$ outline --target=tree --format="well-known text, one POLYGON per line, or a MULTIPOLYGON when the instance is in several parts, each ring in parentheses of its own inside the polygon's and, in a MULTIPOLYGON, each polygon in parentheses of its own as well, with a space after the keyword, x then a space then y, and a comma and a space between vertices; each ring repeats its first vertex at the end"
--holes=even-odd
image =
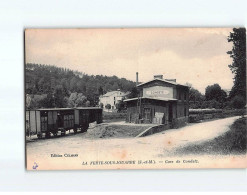
POLYGON ((32 98, 31 98, 29 94, 26 94, 26 108, 29 109, 30 107, 32 98))
POLYGON ((85 106, 88 107, 90 106, 90 101, 87 100, 85 103, 85 106))
POLYGON ((50 93, 48 93, 46 97, 43 99, 39 101, 39 107, 42 108, 50 108, 55 107, 54 101, 55 103, 54 95, 53 95, 50 93))
POLYGON ((99 108, 104 108, 104 104, 102 103, 101 102, 99 106, 101 107, 99 108))
POLYGON ((103 95, 103 88, 100 86, 98 90, 98 93, 99 95, 103 95))
POLYGON ((111 105, 109 104, 108 104, 104 107, 109 110, 110 108, 111 110, 111 105))
POLYGON ((71 92, 75 92, 77 88, 77 81, 76 77, 72 77, 72 79, 70 81, 70 90, 71 92))
POLYGON ((119 101, 116 105, 116 107, 118 111, 119 112, 125 109, 125 102, 124 104, 123 100, 119 101))
POLYGON ((133 87, 131 90, 129 96, 128 94, 128 98, 134 98, 138 97, 138 91, 137 87, 133 87))
POLYGON ((226 101, 226 96, 227 96, 225 91, 221 89, 222 88, 218 85, 220 84, 216 84, 208 86, 207 85, 205 92, 205 96, 207 101, 210 100, 215 100, 222 103, 226 101))
MULTIPOLYGON (((76 93, 71 93, 71 94, 68 100, 68 107, 72 107, 70 108, 76 107, 85 106, 87 99, 82 93, 80 93, 74 92, 76 93)), ((90 105, 90 102, 89 103, 90 105)))
POLYGON ((198 90, 192 87, 192 84, 188 83, 185 84, 189 87, 189 107, 193 109, 201 108, 202 107, 202 103, 205 99, 205 96, 201 94, 198 90))
POLYGON ((57 85, 55 88, 54 97, 54 101, 55 107, 61 108, 66 107, 67 104, 66 103, 64 91, 62 85, 57 85))
POLYGON ((246 29, 244 28, 234 28, 233 30, 228 37, 228 42, 232 42, 233 46, 232 50, 227 52, 233 60, 232 64, 228 65, 234 75, 234 84, 231 90, 229 95, 231 100, 233 97, 237 96, 241 96, 244 101, 246 105, 246 29))
POLYGON ((192 87, 189 89, 189 101, 198 102, 199 101, 200 102, 204 100, 205 98, 198 90, 192 87))
POLYGON ((38 108, 40 103, 37 99, 33 98, 32 97, 29 105, 27 108, 28 109, 34 109, 38 108))
POLYGON ((230 103, 233 108, 241 109, 242 108, 245 106, 245 100, 242 96, 238 95, 236 96, 234 96, 231 101, 230 103))

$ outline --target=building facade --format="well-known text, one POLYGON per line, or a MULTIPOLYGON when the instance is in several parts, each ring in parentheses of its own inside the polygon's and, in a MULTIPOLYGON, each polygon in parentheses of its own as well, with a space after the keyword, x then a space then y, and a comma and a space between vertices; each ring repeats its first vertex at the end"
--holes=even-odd
POLYGON ((127 116, 126 121, 132 123, 149 123, 164 124, 170 127, 180 126, 188 121, 189 107, 189 87, 185 85, 178 84, 175 79, 170 80, 164 79, 162 75, 156 75, 153 80, 137 85, 137 88, 139 92, 139 97, 135 98, 124 100, 127 105, 127 116))
POLYGON ((99 105, 102 105, 103 106, 103 110, 106 111, 112 111, 117 109, 116 106, 116 104, 123 100, 126 96, 128 94, 119 90, 116 91, 107 92, 106 94, 105 94, 99 97, 99 105), (106 108, 107 107, 105 106, 109 104, 111 106, 110 109, 106 108))

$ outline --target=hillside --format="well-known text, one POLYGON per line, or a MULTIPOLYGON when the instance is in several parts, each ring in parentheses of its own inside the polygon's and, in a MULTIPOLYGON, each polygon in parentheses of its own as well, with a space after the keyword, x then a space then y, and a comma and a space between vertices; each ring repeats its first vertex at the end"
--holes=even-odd
POLYGON ((48 65, 44 65, 32 64, 28 63, 25 67, 25 80, 26 84, 25 86, 26 94, 31 94, 31 98, 35 95, 41 95, 46 94, 48 99, 44 102, 30 107, 50 107, 53 105, 47 105, 47 101, 52 101, 51 98, 58 98, 53 106, 58 107, 66 107, 66 99, 73 93, 79 93, 83 94, 90 103, 90 106, 94 106, 97 105, 99 96, 107 92, 119 89, 125 92, 131 91, 135 84, 133 81, 126 80, 125 78, 118 78, 117 76, 89 75, 80 72, 54 66, 48 65))

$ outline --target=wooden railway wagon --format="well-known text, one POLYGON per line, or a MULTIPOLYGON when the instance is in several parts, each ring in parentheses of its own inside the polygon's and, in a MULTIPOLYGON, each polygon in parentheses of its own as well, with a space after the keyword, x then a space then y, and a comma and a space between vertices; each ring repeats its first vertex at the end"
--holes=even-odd
POLYGON ((42 138, 45 133, 45 137, 49 137, 51 132, 55 137, 60 130, 61 134, 61 135, 65 135, 66 131, 72 129, 74 129, 74 109, 66 108, 52 108, 50 109, 39 109, 32 111, 26 111, 29 112, 29 123, 30 129, 31 131, 35 131, 38 137, 38 138, 42 138))
POLYGON ((43 134, 47 137, 49 137, 51 132, 56 137, 58 132, 61 132, 61 135, 65 135, 67 130, 73 129, 75 134, 77 132, 78 128, 82 131, 86 131, 90 123, 95 121, 98 123, 102 122, 102 108, 86 107, 78 108, 73 109, 69 108, 54 108, 48 109, 26 110, 26 132, 32 132, 33 134, 37 134, 38 138, 42 138, 43 134))
POLYGON ((84 131, 89 127, 89 123, 95 122, 96 121, 98 123, 102 123, 102 110, 101 108, 91 107, 77 107, 79 108, 75 108, 75 129, 79 128, 83 131, 84 131))

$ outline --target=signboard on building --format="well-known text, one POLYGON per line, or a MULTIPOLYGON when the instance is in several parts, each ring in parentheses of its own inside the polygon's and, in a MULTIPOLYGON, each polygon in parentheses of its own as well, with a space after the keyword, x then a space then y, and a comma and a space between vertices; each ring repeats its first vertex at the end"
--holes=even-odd
POLYGON ((173 98, 173 89, 172 87, 156 86, 152 86, 154 87, 144 88, 143 91, 143 97, 158 97, 169 98, 173 98))

